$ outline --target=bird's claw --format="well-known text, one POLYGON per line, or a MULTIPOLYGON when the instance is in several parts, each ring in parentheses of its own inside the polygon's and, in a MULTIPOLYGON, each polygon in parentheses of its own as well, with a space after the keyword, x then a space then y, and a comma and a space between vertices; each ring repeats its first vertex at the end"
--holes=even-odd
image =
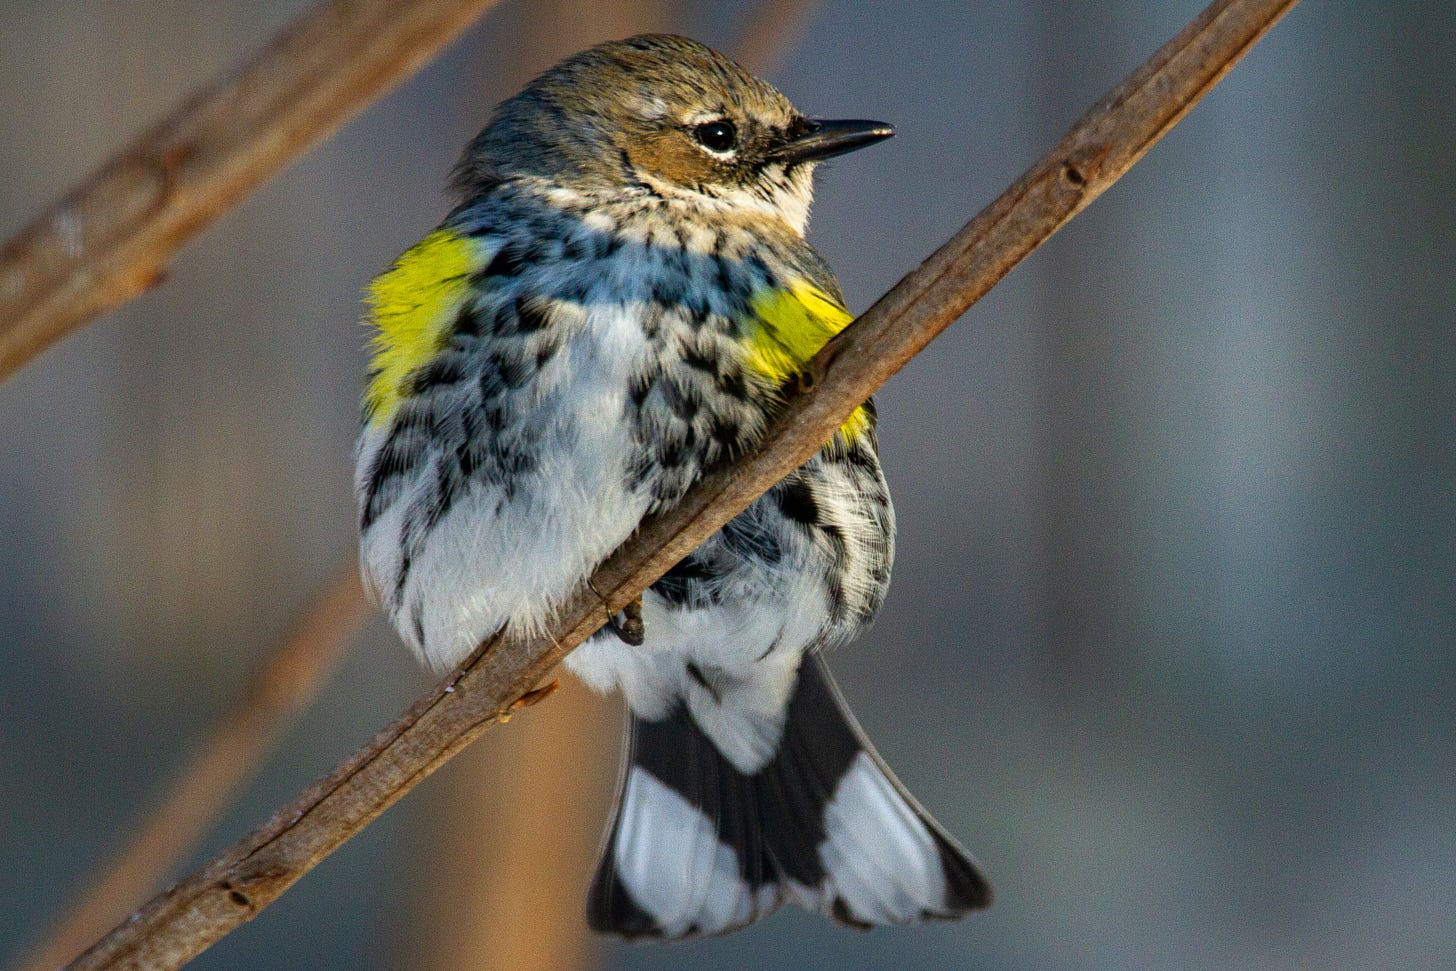
POLYGON ((613 618, 612 623, 613 629, 621 640, 631 646, 641 646, 645 640, 645 627, 642 615, 642 599, 640 595, 632 601, 625 605, 621 613, 621 619, 613 618))

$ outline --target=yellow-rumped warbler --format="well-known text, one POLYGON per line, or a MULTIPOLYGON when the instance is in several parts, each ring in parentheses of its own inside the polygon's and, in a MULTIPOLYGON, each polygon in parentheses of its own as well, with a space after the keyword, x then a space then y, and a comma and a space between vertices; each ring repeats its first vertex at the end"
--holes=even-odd
MULTIPOLYGON (((882 122, 807 120, 774 88, 705 46, 679 37, 651 35, 601 45, 564 60, 505 103, 467 150, 452 180, 461 201, 444 222, 371 285, 373 349, 356 470, 364 576, 407 642, 435 670, 452 668, 499 627, 521 634, 543 630, 560 602, 652 512, 673 506, 700 475, 756 442, 781 403, 784 384, 850 318, 830 270, 804 239, 816 163, 892 135, 882 122)), ((620 686, 632 711, 630 751, 611 834, 587 903, 592 927, 621 935, 672 937, 740 928, 787 900, 856 926, 956 917, 990 902, 990 887, 976 864, 893 778, 845 707, 819 652, 849 638, 871 619, 885 596, 893 552, 894 513, 878 461, 874 404, 867 401, 820 451, 652 585, 639 602, 568 657, 566 665, 599 691, 620 686)))

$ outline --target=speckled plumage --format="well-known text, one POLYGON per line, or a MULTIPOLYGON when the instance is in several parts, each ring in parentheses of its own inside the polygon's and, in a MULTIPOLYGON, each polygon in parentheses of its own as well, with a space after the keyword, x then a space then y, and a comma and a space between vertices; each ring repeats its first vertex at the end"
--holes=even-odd
MULTIPOLYGON (((602 46, 565 61, 506 104, 468 151, 455 179, 463 199, 438 234, 469 283, 453 303, 437 297, 410 332, 432 342, 418 367, 381 390, 394 372, 376 374, 357 458, 362 560, 369 585, 417 654, 437 670, 452 667, 498 627, 531 633, 650 512, 673 506, 702 474, 757 441, 778 407, 783 378, 750 352, 755 340, 773 340, 779 355, 809 353, 848 318, 834 277, 804 238, 814 165, 782 154, 815 130, 777 91, 700 45, 677 38, 644 37, 602 46), (810 347, 774 332, 761 297, 809 287, 835 312, 810 347), (692 133, 712 119, 731 119, 739 146, 731 155, 694 146, 692 133)), ((609 626, 568 657, 567 665, 597 689, 623 689, 642 738, 681 749, 685 779, 740 778, 732 812, 646 758, 634 758, 590 910, 594 926, 619 933, 676 935, 732 929, 790 898, 852 924, 957 915, 989 898, 980 873, 878 763, 818 662, 805 657, 848 639, 873 618, 885 595, 893 553, 894 516, 877 457, 872 403, 813 457, 655 583, 642 597, 645 643, 632 645, 609 626), (933 863, 916 892, 875 903, 878 878, 830 864, 865 827, 881 827, 933 863), (859 805, 838 844, 827 822, 758 846, 747 843, 793 786, 816 787, 815 806, 859 805), (716 847, 695 881, 652 834, 687 796, 690 817, 716 847), (788 847, 816 839, 798 854, 818 854, 818 867, 778 868, 766 846, 788 847), (805 780, 802 766, 822 759, 815 746, 849 753, 830 779, 805 780), (874 797, 837 798, 838 777, 874 797), (784 761, 792 739, 800 761, 784 761), (807 722, 785 725, 796 709, 807 722)), ((376 283, 376 301, 402 302, 389 288, 420 276, 406 253, 397 276, 376 283)), ((380 356, 413 360, 380 323, 380 356)), ((904 863, 891 852, 884 877, 904 863)))

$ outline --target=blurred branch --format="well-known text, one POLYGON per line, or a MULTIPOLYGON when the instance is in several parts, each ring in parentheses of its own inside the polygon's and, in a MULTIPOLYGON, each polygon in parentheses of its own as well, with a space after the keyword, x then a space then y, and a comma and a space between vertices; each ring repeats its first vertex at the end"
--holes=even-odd
POLYGON ((587 931, 583 905, 597 858, 619 764, 617 753, 623 722, 620 706, 596 695, 577 680, 565 676, 549 717, 519 719, 485 745, 472 746, 450 764, 428 794, 437 800, 433 810, 416 816, 428 856, 416 855, 406 948, 391 965, 426 971, 576 971, 593 966, 599 940, 587 931))
POLYGON ((0 380, 90 318, 111 310, 159 282, 170 259, 183 244, 256 187, 422 65, 498 0, 328 0, 294 22, 246 65, 193 98, 125 149, 0 249, 0 380))
MULTIPOLYGON (((619 705, 596 696, 581 683, 565 676, 548 718, 523 718, 485 744, 461 753, 423 797, 432 803, 412 818, 421 851, 412 854, 406 931, 390 964, 419 971, 583 971, 596 966, 601 943, 583 919, 585 901, 618 771, 622 716, 619 705)), ((689 9, 702 0, 534 0, 502 12, 502 26, 514 42, 493 56, 496 72, 512 78, 531 77, 546 65, 604 39, 665 30, 688 19, 689 9)), ((776 0, 756 0, 753 18, 776 0)))
POLYGON ((731 49, 732 57, 752 73, 765 76, 776 68, 798 42, 818 4, 818 0, 759 0, 741 26, 731 49))
POLYGON ((188 854, 270 748, 285 722, 307 705, 370 615, 353 559, 299 622, 286 640, 260 662, 245 691, 222 718, 131 841, 87 889, 49 937, 20 968, 24 971, 50 971, 80 953, 87 944, 126 914, 126 908, 158 886, 169 870, 188 854))
POLYGON ((536 640, 489 639, 464 665, 328 776, 311 786, 258 830, 152 901, 70 966, 75 969, 178 967, 266 907, 304 874, 527 696, 559 660, 634 596, 786 474, 809 458, 857 406, 1041 243, 1112 184, 1191 108, 1297 0, 1218 0, 1085 115, 1049 154, 817 355, 759 448, 696 484, 680 507, 646 522, 563 607, 549 637, 536 640))

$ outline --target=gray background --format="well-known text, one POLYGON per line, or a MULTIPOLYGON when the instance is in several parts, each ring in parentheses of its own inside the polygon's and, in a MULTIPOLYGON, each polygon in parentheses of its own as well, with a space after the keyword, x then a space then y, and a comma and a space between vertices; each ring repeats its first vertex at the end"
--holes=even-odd
MULTIPOLYGON (((1456 602, 1456 352, 1453 348, 1453 6, 1312 1, 1301 5, 1150 155, 887 386, 881 395, 882 451, 902 524, 894 587, 878 626, 831 662, 867 728, 907 784, 988 866, 1000 893, 994 909, 955 925, 855 934, 794 912, 726 938, 665 948, 594 944, 585 960, 605 968, 1439 968, 1456 952, 1456 602)), ((368 279, 444 214, 444 175, 494 103, 566 51, 654 25, 730 45, 749 3, 516 3, 493 11, 446 54, 208 230, 176 260, 169 283, 68 339, 0 388, 0 962, 28 944, 147 806, 257 658, 353 552, 350 454, 363 358, 358 295, 368 279)), ((899 137, 824 171, 810 237, 837 270, 853 310, 863 309, 1020 173, 1095 99, 1197 13, 1199 2, 887 3, 823 2, 769 76, 808 113, 892 120, 899 137)), ((184 95, 266 41, 303 3, 4 1, 0 14, 0 235, 10 233, 184 95)), ((358 837, 258 919, 201 957, 195 968, 498 967, 490 947, 449 946, 435 877, 476 843, 460 823, 513 801, 509 768, 484 769, 478 789, 452 764, 358 837)), ((224 846, 357 746, 429 684, 378 621, 195 858, 224 846)), ((616 762, 613 712, 577 690, 519 720, 548 726, 573 705, 600 712, 589 736, 550 762, 529 812, 594 844, 616 762)), ((508 891, 577 928, 589 863, 559 873, 571 892, 508 891)), ((490 852, 466 869, 490 884, 490 852)))

